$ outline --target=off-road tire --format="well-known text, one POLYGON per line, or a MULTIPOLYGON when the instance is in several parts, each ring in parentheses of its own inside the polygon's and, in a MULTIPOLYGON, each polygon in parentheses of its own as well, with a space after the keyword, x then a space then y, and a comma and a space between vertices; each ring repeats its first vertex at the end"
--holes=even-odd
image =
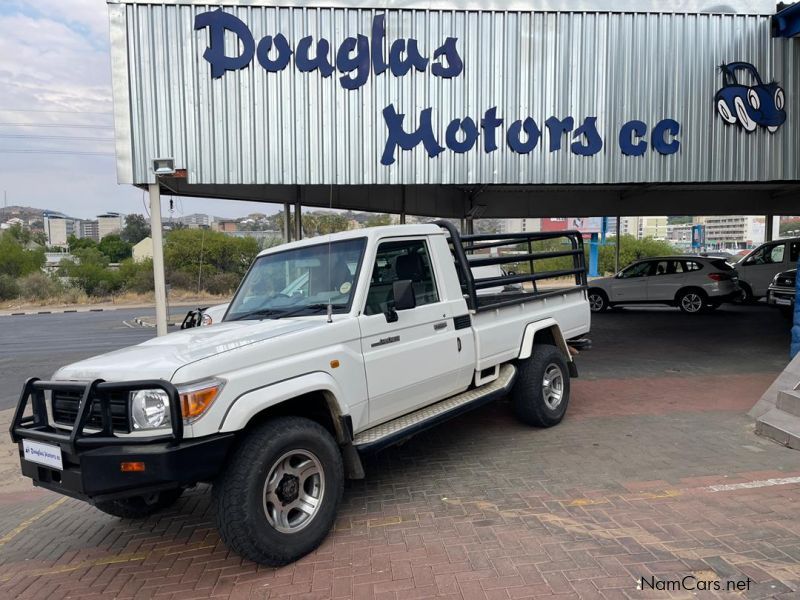
POLYGON ((171 506, 177 501, 183 492, 182 488, 161 491, 148 496, 136 496, 122 499, 96 503, 94 507, 110 515, 126 519, 139 519, 144 518, 171 506))
POLYGON ((333 525, 344 488, 344 475, 341 453, 334 439, 326 429, 314 421, 299 417, 279 417, 260 424, 250 431, 237 447, 224 471, 214 484, 212 495, 216 510, 216 521, 221 538, 230 549, 245 558, 266 566, 280 566, 293 562, 318 547, 333 525), (270 472, 283 456, 295 450, 310 453, 317 458, 324 476, 324 486, 319 506, 314 514, 299 531, 288 533, 281 532, 268 521, 265 509, 265 485, 270 472))
POLYGON ((570 378, 567 362, 561 350, 554 345, 544 344, 534 345, 532 355, 527 359, 519 362, 517 376, 511 395, 511 400, 516 417, 526 424, 541 427, 549 427, 559 424, 564 417, 569 403, 570 387, 570 378), (556 366, 560 371, 562 383, 562 398, 554 409, 547 403, 544 385, 545 374, 552 366, 556 366))

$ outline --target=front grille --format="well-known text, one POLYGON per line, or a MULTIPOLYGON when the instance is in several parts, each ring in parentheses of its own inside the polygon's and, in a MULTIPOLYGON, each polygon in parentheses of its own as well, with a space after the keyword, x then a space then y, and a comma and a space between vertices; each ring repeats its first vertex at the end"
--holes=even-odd
MULTIPOLYGON (((76 420, 82 392, 78 391, 52 391, 52 412, 54 421, 59 424, 73 426, 76 420)), ((130 433, 128 392, 113 392, 109 395, 110 399, 111 417, 114 431, 130 433)), ((100 401, 96 400, 92 405, 89 417, 86 423, 87 427, 98 429, 102 429, 102 406, 100 401)))

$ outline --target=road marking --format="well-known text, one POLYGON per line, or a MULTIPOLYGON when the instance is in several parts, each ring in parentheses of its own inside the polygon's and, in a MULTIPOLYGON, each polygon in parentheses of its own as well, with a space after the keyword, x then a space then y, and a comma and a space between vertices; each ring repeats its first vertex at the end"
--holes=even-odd
POLYGON ((752 489, 783 485, 796 484, 800 483, 800 477, 790 477, 788 478, 779 478, 753 481, 734 484, 713 485, 705 488, 712 492, 727 491, 732 491, 744 489, 752 489))
POLYGON ((47 514, 56 508, 67 500, 67 498, 62 497, 44 508, 36 514, 20 523, 19 525, 3 536, 0 540, 0 548, 12 540, 19 534, 26 529, 33 523, 47 514))

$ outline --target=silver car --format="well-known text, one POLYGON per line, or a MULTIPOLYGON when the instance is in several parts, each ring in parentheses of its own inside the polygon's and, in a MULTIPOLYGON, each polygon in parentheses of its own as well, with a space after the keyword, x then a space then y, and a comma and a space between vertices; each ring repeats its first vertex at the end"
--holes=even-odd
POLYGON ((665 304, 678 307, 684 312, 694 314, 717 308, 721 303, 740 298, 737 271, 722 259, 697 256, 674 256, 643 259, 633 263, 612 277, 590 280, 588 293, 592 312, 601 312, 612 306, 626 304, 665 304))

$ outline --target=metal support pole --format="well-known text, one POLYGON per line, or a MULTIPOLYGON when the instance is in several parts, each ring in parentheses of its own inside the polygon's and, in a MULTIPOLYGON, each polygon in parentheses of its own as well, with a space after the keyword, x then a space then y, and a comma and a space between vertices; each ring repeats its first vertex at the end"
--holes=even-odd
POLYGON ((466 235, 468 233, 467 228, 467 219, 465 218, 461 218, 460 221, 460 231, 462 235, 466 235))
POLYGON ((599 275, 598 271, 599 259, 599 233, 592 233, 591 236, 590 246, 589 275, 591 277, 598 277, 599 275))
POLYGON ((616 220, 616 237, 615 260, 615 273, 619 272, 620 268, 620 237, 621 221, 621 217, 617 215, 616 220))
POLYGON ((474 219, 470 217, 469 216, 466 220, 466 222, 467 234, 470 235, 474 234, 474 219))
POLYGON ((295 239, 300 241, 303 237, 302 228, 302 217, 301 210, 302 206, 299 192, 296 200, 294 212, 295 212, 295 239))
POLYGON ((167 335, 167 315, 166 292, 165 274, 163 250, 162 229, 160 188, 159 183, 149 184, 150 214, 151 235, 153 250, 153 261, 154 283, 156 318, 156 331, 158 336, 167 335))
POLYGON ((291 207, 290 203, 284 203, 284 211, 283 234, 283 240, 285 244, 291 241, 291 207))
POLYGON ((403 185, 401 190, 402 198, 400 218, 400 224, 406 224, 406 187, 407 186, 403 185))
POLYGON ((765 215, 765 235, 764 242, 772 241, 774 238, 773 223, 774 223, 772 215, 765 215))

